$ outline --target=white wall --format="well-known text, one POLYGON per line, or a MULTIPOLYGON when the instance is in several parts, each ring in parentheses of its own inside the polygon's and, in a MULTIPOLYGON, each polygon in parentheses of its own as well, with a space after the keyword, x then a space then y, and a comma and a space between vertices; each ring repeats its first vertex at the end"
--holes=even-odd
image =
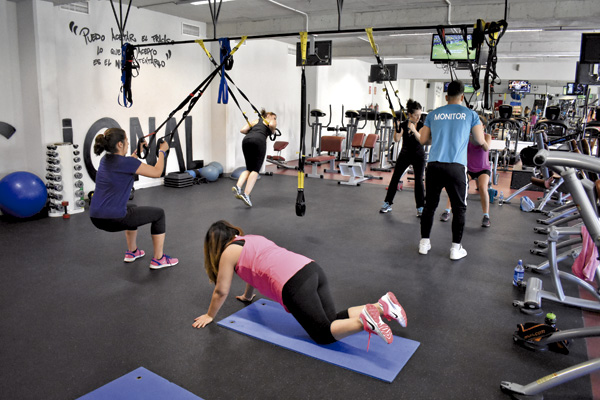
POLYGON ((24 156, 26 147, 26 137, 23 126, 23 120, 21 90, 21 81, 19 63, 19 54, 17 36, 16 13, 16 3, 4 0, 0 0, 0 54, 5 55, 0 58, 0 74, 2 78, 0 82, 0 120, 18 129, 10 139, 0 136, 0 177, 9 173, 21 170, 27 170, 27 160, 24 156))
MULTIPOLYGON (((17 131, 9 141, 0 137, 0 176, 18 170, 27 170, 41 176, 45 175, 45 145, 62 140, 62 119, 72 119, 74 143, 82 145, 90 127, 101 118, 112 118, 128 132, 131 118, 138 118, 145 134, 149 134, 148 119, 154 116, 157 127, 181 101, 201 82, 211 69, 209 61, 197 44, 155 47, 155 58, 164 66, 159 68, 150 64, 141 64, 139 76, 133 79, 133 106, 129 108, 121 107, 117 102, 121 85, 121 70, 115 65, 120 59, 120 39, 112 34, 118 31, 109 2, 90 2, 90 15, 67 11, 41 0, 28 0, 16 3, 0 0, 0 30, 0 45, 11 57, 4 57, 0 63, 0 74, 11 79, 2 79, 2 101, 0 120, 16 127, 17 131)), ((132 7, 126 26, 129 41, 136 44, 155 42, 154 36, 180 41, 192 39, 181 34, 181 23, 200 24, 132 7)), ((202 98, 192 112, 194 159, 209 158, 213 150, 210 126, 210 99, 202 98)), ((177 157, 169 157, 168 171, 178 170, 177 157)), ((93 189, 93 181, 84 173, 85 190, 93 189)), ((178 130, 183 146, 185 129, 183 123, 178 130)), ((135 186, 143 186, 154 181, 142 179, 135 186)), ((199 24, 203 35, 206 26, 199 24)), ((137 55, 143 61, 147 55, 137 55)), ((165 135, 162 129, 158 136, 165 135)))

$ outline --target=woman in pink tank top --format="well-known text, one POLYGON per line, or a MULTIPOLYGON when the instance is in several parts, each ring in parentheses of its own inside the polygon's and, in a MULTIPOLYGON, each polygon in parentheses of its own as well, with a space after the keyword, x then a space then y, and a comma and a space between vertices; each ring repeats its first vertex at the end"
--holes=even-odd
POLYGON ((393 339, 391 328, 381 320, 382 316, 389 320, 394 319, 405 327, 407 321, 405 312, 392 292, 387 293, 376 303, 352 307, 336 313, 325 274, 319 265, 310 259, 278 246, 266 238, 256 235, 245 235, 241 228, 234 226, 226 221, 218 221, 211 226, 206 234, 204 246, 206 272, 211 282, 216 283, 207 313, 196 318, 193 327, 201 328, 212 322, 229 294, 234 273, 247 282, 245 292, 235 298, 247 304, 253 300, 255 288, 264 295, 278 302, 295 317, 311 338, 318 344, 329 344, 363 330, 376 334, 390 344, 393 339))

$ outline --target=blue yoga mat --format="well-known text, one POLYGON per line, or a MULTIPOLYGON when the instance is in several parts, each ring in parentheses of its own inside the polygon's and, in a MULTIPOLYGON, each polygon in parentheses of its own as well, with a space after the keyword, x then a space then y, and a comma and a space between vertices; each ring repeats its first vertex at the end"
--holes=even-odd
POLYGON ((167 399, 190 400, 202 400, 201 398, 165 379, 142 367, 133 371, 79 398, 79 400, 162 400, 167 399))
POLYGON ((266 300, 259 300, 217 323, 221 326, 248 335, 338 366, 391 383, 412 356, 420 344, 416 341, 395 336, 393 343, 388 345, 380 338, 373 334, 371 340, 369 351, 367 352, 368 332, 361 332, 329 345, 319 345, 314 342, 293 316, 285 311, 281 305, 275 302, 266 300))

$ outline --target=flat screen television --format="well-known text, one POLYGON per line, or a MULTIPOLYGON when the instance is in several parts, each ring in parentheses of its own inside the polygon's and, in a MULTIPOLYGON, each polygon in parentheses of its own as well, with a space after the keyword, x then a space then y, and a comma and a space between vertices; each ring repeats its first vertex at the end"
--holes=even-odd
MULTIPOLYGON (((324 41, 315 41, 315 50, 314 54, 309 54, 309 43, 307 43, 307 51, 306 66, 326 66, 331 65, 332 61, 332 40, 326 40, 324 41)), ((301 44, 299 41, 296 45, 296 66, 302 66, 302 61, 301 44)))
POLYGON ((521 80, 509 80, 508 83, 508 89, 511 91, 519 92, 524 93, 530 93, 531 87, 531 85, 529 81, 521 80))
POLYGON ((566 94, 569 95, 585 95, 587 92, 587 85, 583 84, 575 83, 567 83, 566 88, 566 94))
POLYGON ((378 64, 371 65, 370 74, 368 78, 368 82, 374 82, 393 81, 397 81, 397 70, 398 64, 384 64, 384 70, 381 69, 378 64))
POLYGON ((432 40, 430 60, 434 62, 441 62, 455 60, 460 60, 464 61, 471 60, 475 60, 476 56, 476 50, 469 50, 469 57, 467 57, 467 45, 470 47, 472 43, 472 35, 467 35, 467 43, 463 40, 463 35, 455 34, 445 35, 446 40, 446 44, 451 53, 452 54, 447 54, 440 37, 438 34, 432 35, 432 40))
MULTIPOLYGON (((464 93, 472 93, 474 92, 474 88, 472 84, 464 84, 465 90, 464 88, 464 93)), ((451 82, 444 82, 444 92, 448 92, 448 87, 451 82)))
POLYGON ((580 56, 580 62, 585 63, 600 63, 600 33, 583 33, 582 36, 580 56))
POLYGON ((600 85, 600 81, 598 79, 598 64, 590 63, 586 63, 576 62, 576 73, 575 82, 578 83, 590 85, 600 85))

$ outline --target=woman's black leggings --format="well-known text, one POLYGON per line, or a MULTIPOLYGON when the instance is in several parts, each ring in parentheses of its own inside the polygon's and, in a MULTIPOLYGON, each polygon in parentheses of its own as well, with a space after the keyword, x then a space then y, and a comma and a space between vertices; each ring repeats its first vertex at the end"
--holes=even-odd
POLYGON ((117 232, 126 230, 131 231, 137 230, 138 227, 146 224, 151 223, 151 234, 154 235, 162 234, 166 232, 166 219, 164 211, 162 208, 143 206, 138 207, 134 205, 128 205, 126 217, 113 219, 95 218, 91 218, 92 223, 99 229, 110 232, 117 232))
POLYGON ((266 138, 261 134, 249 134, 242 140, 242 149, 244 156, 246 168, 249 172, 260 172, 260 170, 264 161, 266 153, 266 138))
POLYGON ((424 207, 425 199, 425 193, 423 180, 426 162, 425 159, 425 154, 409 154, 411 153, 401 151, 396 162, 392 177, 389 183, 388 190, 384 201, 392 205, 400 179, 410 164, 413 166, 414 180, 414 192, 416 208, 424 207))
POLYGON ((349 318, 347 310, 336 313, 325 273, 317 263, 311 262, 295 274, 284 286, 282 293, 283 302, 288 310, 317 344, 329 344, 336 341, 331 332, 331 323, 336 320, 349 318))

